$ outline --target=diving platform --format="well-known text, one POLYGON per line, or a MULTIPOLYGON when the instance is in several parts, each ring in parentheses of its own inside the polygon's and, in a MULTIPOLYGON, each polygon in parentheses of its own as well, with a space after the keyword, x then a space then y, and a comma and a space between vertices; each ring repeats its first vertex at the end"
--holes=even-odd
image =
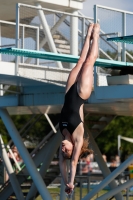
MULTIPOLYGON (((79 56, 70 55, 66 54, 62 54, 50 52, 39 51, 35 50, 21 49, 15 48, 9 47, 11 48, 1 48, 0 51, 1 54, 7 54, 12 55, 25 57, 36 58, 50 60, 66 62, 73 63, 77 63, 79 58, 79 56)), ((98 66, 109 68, 119 69, 123 67, 133 67, 133 63, 118 61, 113 60, 103 59, 98 58, 95 63, 95 64, 93 65, 98 66)))
MULTIPOLYGON (((6 107, 10 115, 35 114, 42 114, 46 112, 49 114, 55 114, 60 113, 64 100, 65 88, 63 85, 56 84, 54 83, 50 83, 46 81, 39 81, 32 79, 19 76, 9 75, 0 74, 0 84, 6 84, 16 86, 20 88, 20 89, 16 94, 12 94, 6 95, 0 97, 0 104, 2 107, 6 107)), ((127 85, 122 85, 100 86, 96 86, 90 97, 85 103, 84 109, 85 113, 103 113, 109 115, 116 114, 114 115, 119 115, 132 116, 133 110, 133 84, 127 85)))
POLYGON ((128 35, 130 36, 125 36, 117 37, 107 38, 107 41, 112 41, 124 43, 133 44, 133 35, 128 35))

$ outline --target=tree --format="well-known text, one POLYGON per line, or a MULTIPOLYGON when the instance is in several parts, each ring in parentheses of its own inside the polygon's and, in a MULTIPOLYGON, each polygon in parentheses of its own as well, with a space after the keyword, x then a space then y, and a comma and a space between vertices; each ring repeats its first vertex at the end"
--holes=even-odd
MULTIPOLYGON (((112 120, 112 121, 104 130, 98 137, 96 140, 97 143, 101 151, 102 152, 104 152, 110 159, 110 156, 114 156, 114 155, 118 154, 118 135, 124 136, 127 137, 133 138, 133 117, 131 116, 119 116, 112 120)), ((126 159, 125 158, 133 153, 133 147, 132 143, 126 142, 127 141, 122 141, 121 149, 122 151, 122 160, 126 159)))

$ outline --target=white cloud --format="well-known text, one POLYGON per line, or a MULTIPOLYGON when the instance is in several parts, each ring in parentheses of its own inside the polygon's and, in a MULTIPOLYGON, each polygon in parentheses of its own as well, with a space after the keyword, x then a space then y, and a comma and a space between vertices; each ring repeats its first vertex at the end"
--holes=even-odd
POLYGON ((104 6, 118 9, 123 10, 124 10, 128 11, 133 12, 133 0, 110 0, 112 1, 106 0, 86 0, 83 4, 83 10, 80 11, 85 15, 89 17, 93 17, 93 7, 95 4, 104 6))

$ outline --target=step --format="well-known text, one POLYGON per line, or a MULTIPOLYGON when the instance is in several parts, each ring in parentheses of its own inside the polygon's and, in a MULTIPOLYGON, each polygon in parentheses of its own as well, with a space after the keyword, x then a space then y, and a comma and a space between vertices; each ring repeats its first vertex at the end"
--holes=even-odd
POLYGON ((59 53, 70 54, 70 50, 63 49, 57 48, 57 50, 59 53))
POLYGON ((70 45, 65 45, 67 44, 63 45, 65 44, 56 44, 56 46, 57 48, 68 49, 70 50, 70 45))
POLYGON ((55 39, 54 41, 55 43, 64 44, 68 44, 69 46, 69 42, 65 40, 61 40, 55 39))
POLYGON ((62 39, 62 36, 58 34, 56 34, 52 36, 54 40, 55 39, 62 39))

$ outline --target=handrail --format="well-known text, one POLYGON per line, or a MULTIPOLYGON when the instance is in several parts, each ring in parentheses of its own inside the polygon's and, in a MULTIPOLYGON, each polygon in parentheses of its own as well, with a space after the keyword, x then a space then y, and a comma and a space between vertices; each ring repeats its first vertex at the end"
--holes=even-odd
POLYGON ((90 19, 90 17, 83 16, 79 15, 76 15, 66 12, 59 11, 46 8, 38 8, 38 7, 26 4, 19 3, 18 6, 22 6, 31 8, 39 10, 47 11, 55 13, 58 13, 70 16, 83 18, 88 19, 90 19))

